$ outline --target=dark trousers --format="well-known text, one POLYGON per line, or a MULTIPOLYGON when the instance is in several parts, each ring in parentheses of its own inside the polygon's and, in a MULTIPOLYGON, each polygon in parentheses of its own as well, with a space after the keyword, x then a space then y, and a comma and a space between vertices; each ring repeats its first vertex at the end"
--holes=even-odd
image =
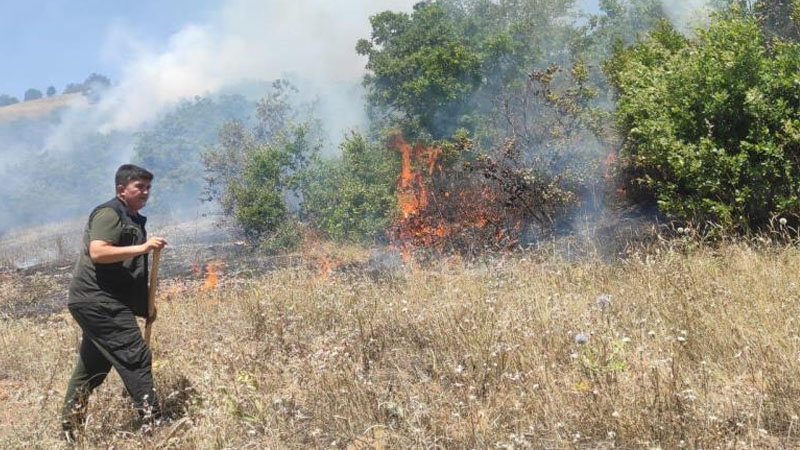
POLYGON ((83 331, 83 336, 78 359, 67 388, 62 413, 62 423, 65 428, 75 428, 83 425, 88 397, 94 389, 104 381, 112 366, 116 369, 133 401, 136 408, 145 419, 157 418, 161 415, 159 405, 154 388, 151 368, 152 360, 151 352, 144 341, 134 315, 130 308, 119 303, 103 302, 70 303, 69 310, 83 331))

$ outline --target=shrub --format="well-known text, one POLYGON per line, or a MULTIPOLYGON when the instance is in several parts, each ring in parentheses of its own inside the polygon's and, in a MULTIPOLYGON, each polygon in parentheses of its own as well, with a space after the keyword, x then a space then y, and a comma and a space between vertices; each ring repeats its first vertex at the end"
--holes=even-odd
POLYGON ((317 227, 336 240, 342 241, 365 242, 373 241, 381 236, 388 225, 396 203, 394 194, 396 178, 399 171, 396 158, 389 154, 385 148, 367 141, 365 137, 357 133, 351 133, 340 146, 342 153, 340 158, 328 160, 320 160, 305 176, 303 191, 303 214, 317 227))
POLYGON ((262 243, 273 243, 266 246, 276 251, 274 243, 280 241, 285 249, 299 241, 287 238, 298 234, 286 233, 289 222, 296 220, 296 214, 290 210, 288 199, 298 199, 300 182, 303 172, 318 150, 320 141, 314 131, 319 129, 318 123, 311 119, 312 113, 294 105, 292 95, 296 90, 287 82, 275 81, 272 93, 257 103, 257 122, 252 128, 236 121, 225 124, 219 134, 219 145, 203 154, 203 163, 208 174, 205 200, 219 200, 223 214, 234 221, 251 241, 262 243))
POLYGON ((655 202, 663 212, 674 219, 702 224, 714 223, 741 231, 762 227, 775 215, 798 215, 800 211, 800 109, 800 44, 777 43, 768 50, 757 19, 734 10, 716 18, 708 30, 700 31, 697 40, 686 39, 664 23, 645 40, 616 54, 606 67, 619 93, 617 121, 624 138, 619 160, 620 173, 634 200, 644 202, 655 202))

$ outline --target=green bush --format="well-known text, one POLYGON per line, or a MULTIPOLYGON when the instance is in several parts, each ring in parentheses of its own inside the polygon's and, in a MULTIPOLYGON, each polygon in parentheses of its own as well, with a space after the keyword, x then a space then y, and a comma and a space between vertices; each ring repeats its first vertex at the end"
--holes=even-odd
POLYGON ((800 211, 800 158, 800 44, 778 43, 768 48, 758 20, 735 9, 716 18, 708 30, 699 31, 695 40, 684 38, 665 23, 641 42, 616 54, 606 67, 619 93, 617 121, 624 138, 619 161, 619 170, 633 198, 638 201, 655 202, 669 217, 702 225, 711 223, 742 231, 760 228, 776 215, 797 216, 800 211))
POLYGON ((396 203, 395 194, 396 179, 399 173, 398 158, 390 155, 385 147, 367 141, 362 135, 353 132, 340 146, 342 153, 340 158, 319 161, 304 177, 303 198, 303 214, 317 227, 335 240, 357 242, 370 242, 381 236, 388 225, 396 203))
POLYGON ((257 104, 257 122, 250 128, 239 122, 230 122, 224 125, 219 134, 219 145, 203 153, 203 161, 207 174, 206 200, 219 200, 223 214, 234 221, 248 239, 261 244, 264 249, 275 251, 290 248, 299 241, 299 234, 295 232, 296 213, 289 206, 289 200, 298 198, 302 175, 319 148, 318 124, 307 115, 301 114, 303 107, 293 106, 293 94, 297 91, 286 82, 276 81, 273 85, 274 90, 257 104))

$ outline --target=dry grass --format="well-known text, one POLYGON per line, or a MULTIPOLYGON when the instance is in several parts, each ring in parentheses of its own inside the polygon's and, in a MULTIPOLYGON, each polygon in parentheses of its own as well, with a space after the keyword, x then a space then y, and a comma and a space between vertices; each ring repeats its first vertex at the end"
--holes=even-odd
MULTIPOLYGON (((445 258, 425 267, 413 265, 366 276, 353 264, 329 277, 308 269, 281 269, 254 280, 224 278, 216 289, 203 292, 201 281, 164 283, 161 288, 159 321, 155 326, 156 381, 166 405, 184 419, 146 434, 136 429, 135 414, 120 394, 121 384, 114 374, 91 399, 89 421, 81 448, 652 448, 784 448, 796 446, 800 411, 800 309, 798 280, 800 253, 795 247, 754 249, 746 244, 729 244, 717 249, 657 249, 613 263, 590 259, 572 263, 538 253, 492 258, 476 264, 445 258), (611 304, 602 308, 596 300, 601 293, 611 295, 611 304), (583 345, 575 341, 580 332, 589 339, 583 345)), ((78 342, 78 330, 66 312, 38 319, 3 320, 0 329, 0 448, 56 448, 58 410, 78 342)))
POLYGON ((85 108, 89 106, 87 99, 82 93, 74 93, 72 94, 64 94, 52 97, 44 97, 40 99, 21 102, 11 105, 0 107, 0 121, 11 121, 26 118, 40 118, 51 114, 55 109, 67 107, 76 107, 85 108))

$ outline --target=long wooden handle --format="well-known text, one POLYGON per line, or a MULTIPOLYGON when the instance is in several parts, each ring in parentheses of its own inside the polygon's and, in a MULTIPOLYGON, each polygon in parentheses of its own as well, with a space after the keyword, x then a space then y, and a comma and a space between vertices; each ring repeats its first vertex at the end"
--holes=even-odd
POLYGON ((160 261, 160 248, 153 251, 153 264, 150 273, 150 277, 148 295, 148 318, 145 327, 145 341, 149 348, 152 329, 152 321, 151 319, 155 311, 155 300, 158 278, 158 272, 160 261))

